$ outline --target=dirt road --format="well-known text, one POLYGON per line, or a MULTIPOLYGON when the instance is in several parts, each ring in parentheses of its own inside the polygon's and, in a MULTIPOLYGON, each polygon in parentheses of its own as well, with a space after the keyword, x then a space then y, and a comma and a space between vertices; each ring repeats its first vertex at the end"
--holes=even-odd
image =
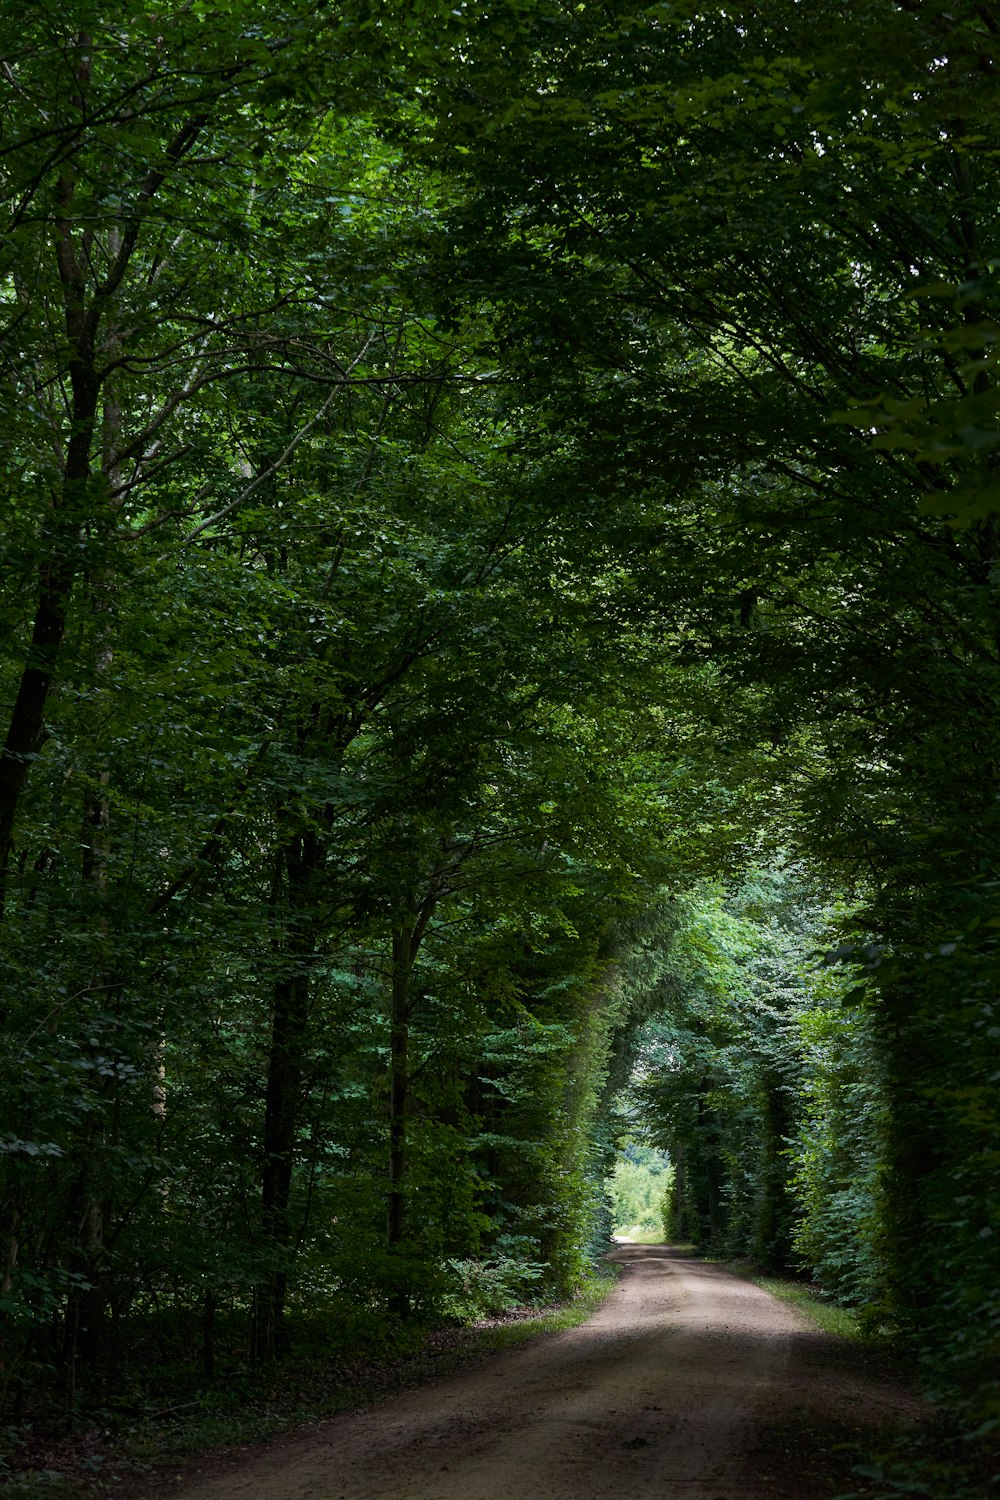
POLYGON ((813 1329, 788 1307, 724 1270, 661 1247, 621 1245, 613 1257, 625 1265, 622 1282, 593 1319, 573 1330, 551 1335, 378 1406, 336 1418, 305 1435, 282 1442, 241 1467, 173 1492, 185 1500, 562 1500, 822 1500, 843 1487, 845 1460, 834 1448, 876 1424, 919 1416, 917 1402, 885 1377, 864 1370, 854 1349, 813 1329))

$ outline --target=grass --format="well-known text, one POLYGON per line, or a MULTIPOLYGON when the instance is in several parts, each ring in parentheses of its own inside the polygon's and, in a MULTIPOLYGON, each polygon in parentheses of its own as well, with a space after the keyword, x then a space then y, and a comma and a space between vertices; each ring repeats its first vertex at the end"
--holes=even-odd
POLYGON ((510 1322, 500 1323, 494 1327, 481 1326, 470 1330, 470 1343, 455 1362, 462 1363, 470 1356, 510 1348, 525 1342, 543 1333, 560 1331, 577 1326, 586 1321, 598 1309, 617 1283, 618 1277, 614 1269, 602 1267, 594 1273, 591 1281, 573 1300, 510 1322))
POLYGON ((627 1228, 615 1228, 614 1233, 625 1237, 631 1242, 641 1244, 664 1244, 663 1227, 651 1228, 644 1226, 632 1226, 627 1228))
MULTIPOLYGON (((996 1434, 973 1430, 952 1412, 944 1408, 916 1427, 884 1435, 884 1451, 867 1455, 865 1462, 855 1463, 852 1472, 857 1488, 838 1496, 836 1500, 903 1500, 907 1496, 922 1496, 929 1500, 984 1500, 996 1494, 1000 1478, 1000 1447, 996 1434)), ((869 1351, 880 1350, 897 1376, 908 1384, 913 1381, 913 1370, 905 1367, 879 1332, 863 1332, 856 1315, 817 1296, 813 1288, 800 1282, 760 1274, 748 1261, 724 1262, 727 1268, 796 1308, 822 1330, 842 1339, 867 1346, 869 1351)))
POLYGON ((747 1261, 724 1262, 731 1271, 758 1286, 780 1300, 792 1306, 822 1330, 837 1337, 856 1342, 865 1342, 856 1314, 822 1298, 812 1286, 791 1279, 762 1275, 747 1261))
MULTIPOLYGON (((760 1287, 780 1300, 792 1306, 825 1332, 856 1342, 864 1341, 857 1316, 849 1310, 825 1300, 814 1288, 799 1281, 760 1274, 751 1262, 743 1260, 731 1261, 719 1261, 736 1274, 760 1287)), ((614 1233, 623 1236, 633 1243, 647 1245, 664 1243, 663 1231, 642 1226, 616 1227, 614 1233)), ((693 1246, 674 1245, 674 1249, 693 1250, 693 1246)))

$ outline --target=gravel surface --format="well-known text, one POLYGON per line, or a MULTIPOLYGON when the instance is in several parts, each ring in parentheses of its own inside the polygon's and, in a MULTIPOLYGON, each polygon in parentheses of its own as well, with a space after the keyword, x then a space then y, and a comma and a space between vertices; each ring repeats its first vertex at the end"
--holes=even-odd
POLYGON ((821 1500, 847 1487, 850 1456, 840 1445, 870 1441, 873 1428, 921 1418, 920 1403, 852 1346, 823 1334, 782 1302, 722 1269, 664 1247, 623 1244, 613 1254, 625 1270, 620 1284, 590 1322, 553 1334, 374 1407, 338 1417, 211 1476, 194 1476, 172 1493, 188 1500, 604 1500, 821 1500))

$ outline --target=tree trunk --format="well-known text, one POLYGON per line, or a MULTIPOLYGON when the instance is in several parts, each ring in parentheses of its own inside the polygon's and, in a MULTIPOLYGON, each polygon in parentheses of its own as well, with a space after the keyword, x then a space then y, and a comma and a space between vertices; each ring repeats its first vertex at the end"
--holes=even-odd
POLYGON ((392 937, 392 958, 390 1032, 388 1198, 387 1203, 387 1244, 391 1251, 402 1243, 405 1233, 405 1202, 404 1197, 407 1160, 407 1110, 409 1079, 409 986, 412 964, 411 950, 414 924, 405 921, 394 929, 392 937))
MULTIPOLYGON (((392 961, 390 1003, 389 1123, 388 1181, 386 1240, 390 1253, 398 1253, 404 1244, 407 1232, 405 1205, 407 1165, 407 1119, 409 1084, 409 1034, 410 982, 415 955, 414 940, 414 918, 407 916, 395 926, 392 933, 392 961)), ((396 1267, 396 1279, 389 1287, 388 1305, 391 1313, 402 1320, 408 1317, 411 1310, 410 1292, 405 1284, 401 1267, 396 1267)))
POLYGON ((315 956, 315 934, 309 916, 315 896, 314 881, 323 859, 320 845, 315 835, 296 835, 284 857, 284 891, 279 895, 291 930, 284 934, 283 971, 275 982, 263 1129, 262 1220, 267 1267, 255 1300, 252 1354, 259 1361, 287 1353, 288 1341, 284 1322, 290 1243, 289 1213, 307 1034, 310 975, 315 956))
POLYGON ((794 1211, 788 1188, 789 1171, 786 1142, 794 1131, 787 1093, 780 1077, 766 1068, 762 1075, 762 1158, 751 1252, 755 1260, 769 1267, 784 1269, 790 1264, 794 1211))
MULTIPOLYGON (((87 257, 82 251, 72 217, 76 190, 72 174, 64 173, 57 186, 58 205, 54 245, 62 292, 64 326, 69 352, 67 368, 71 392, 70 417, 61 488, 52 503, 51 539, 38 563, 38 586, 31 641, 19 683, 0 759, 0 918, 3 914, 8 868, 22 791, 44 736, 44 713, 66 627, 68 609, 80 558, 79 532, 91 504, 92 460, 100 393, 96 341, 103 305, 96 297, 87 306, 86 291, 87 257)), ((78 103, 83 108, 90 75, 83 37, 75 71, 80 92, 78 103)))
POLYGON ((216 1297, 212 1290, 207 1290, 204 1295, 202 1325, 202 1361, 204 1374, 209 1377, 213 1376, 215 1372, 215 1331, 216 1297))
MULTIPOLYGON (((399 1252, 405 1243, 408 1232, 406 1209, 406 1182, 408 1167, 408 1111, 411 1070, 409 1051, 409 1025, 413 1002, 411 990, 414 965, 429 921, 440 898, 442 888, 435 872, 420 910, 410 911, 395 921, 392 930, 390 1005, 389 1128, 388 1179, 386 1242, 390 1252, 399 1252)), ((390 1292, 389 1309, 402 1319, 412 1310, 409 1293, 401 1278, 390 1292)))
MULTIPOLYGON (((86 493, 90 462, 90 439, 96 404, 96 381, 89 409, 88 441, 70 442, 70 455, 61 502, 53 507, 62 519, 55 532, 53 551, 38 564, 38 591, 32 635, 0 757, 0 919, 5 905, 7 875, 20 801, 31 767, 43 742, 45 709, 65 631, 67 614, 76 572, 76 524, 83 506, 78 496, 86 493)), ((85 424, 87 419, 81 414, 77 420, 85 424)))

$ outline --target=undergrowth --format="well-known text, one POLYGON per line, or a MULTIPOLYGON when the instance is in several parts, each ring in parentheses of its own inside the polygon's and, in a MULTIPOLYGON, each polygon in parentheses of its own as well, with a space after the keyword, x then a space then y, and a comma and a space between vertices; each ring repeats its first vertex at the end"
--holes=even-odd
POLYGON ((406 1330, 387 1353, 384 1339, 326 1353, 304 1354, 255 1372, 236 1368, 196 1380, 160 1369, 155 1389, 119 1395, 105 1406, 94 1403, 82 1411, 74 1433, 52 1437, 30 1427, 0 1430, 0 1488, 5 1500, 41 1500, 50 1495, 61 1500, 92 1500, 113 1493, 121 1497, 152 1493, 197 1457, 215 1456, 237 1446, 263 1443, 304 1424, 319 1421, 439 1377, 492 1353, 512 1348, 542 1334, 577 1326, 591 1316, 614 1286, 618 1275, 611 1266, 601 1265, 573 1300, 547 1306, 512 1308, 467 1327, 457 1326, 406 1330))
POLYGON ((872 1455, 868 1462, 856 1466, 853 1472, 865 1487, 840 1496, 835 1500, 902 1500, 903 1496, 922 1497, 926 1500, 994 1500, 1000 1490, 1000 1450, 993 1435, 962 1429, 944 1414, 922 1431, 907 1434, 885 1450, 872 1455))

